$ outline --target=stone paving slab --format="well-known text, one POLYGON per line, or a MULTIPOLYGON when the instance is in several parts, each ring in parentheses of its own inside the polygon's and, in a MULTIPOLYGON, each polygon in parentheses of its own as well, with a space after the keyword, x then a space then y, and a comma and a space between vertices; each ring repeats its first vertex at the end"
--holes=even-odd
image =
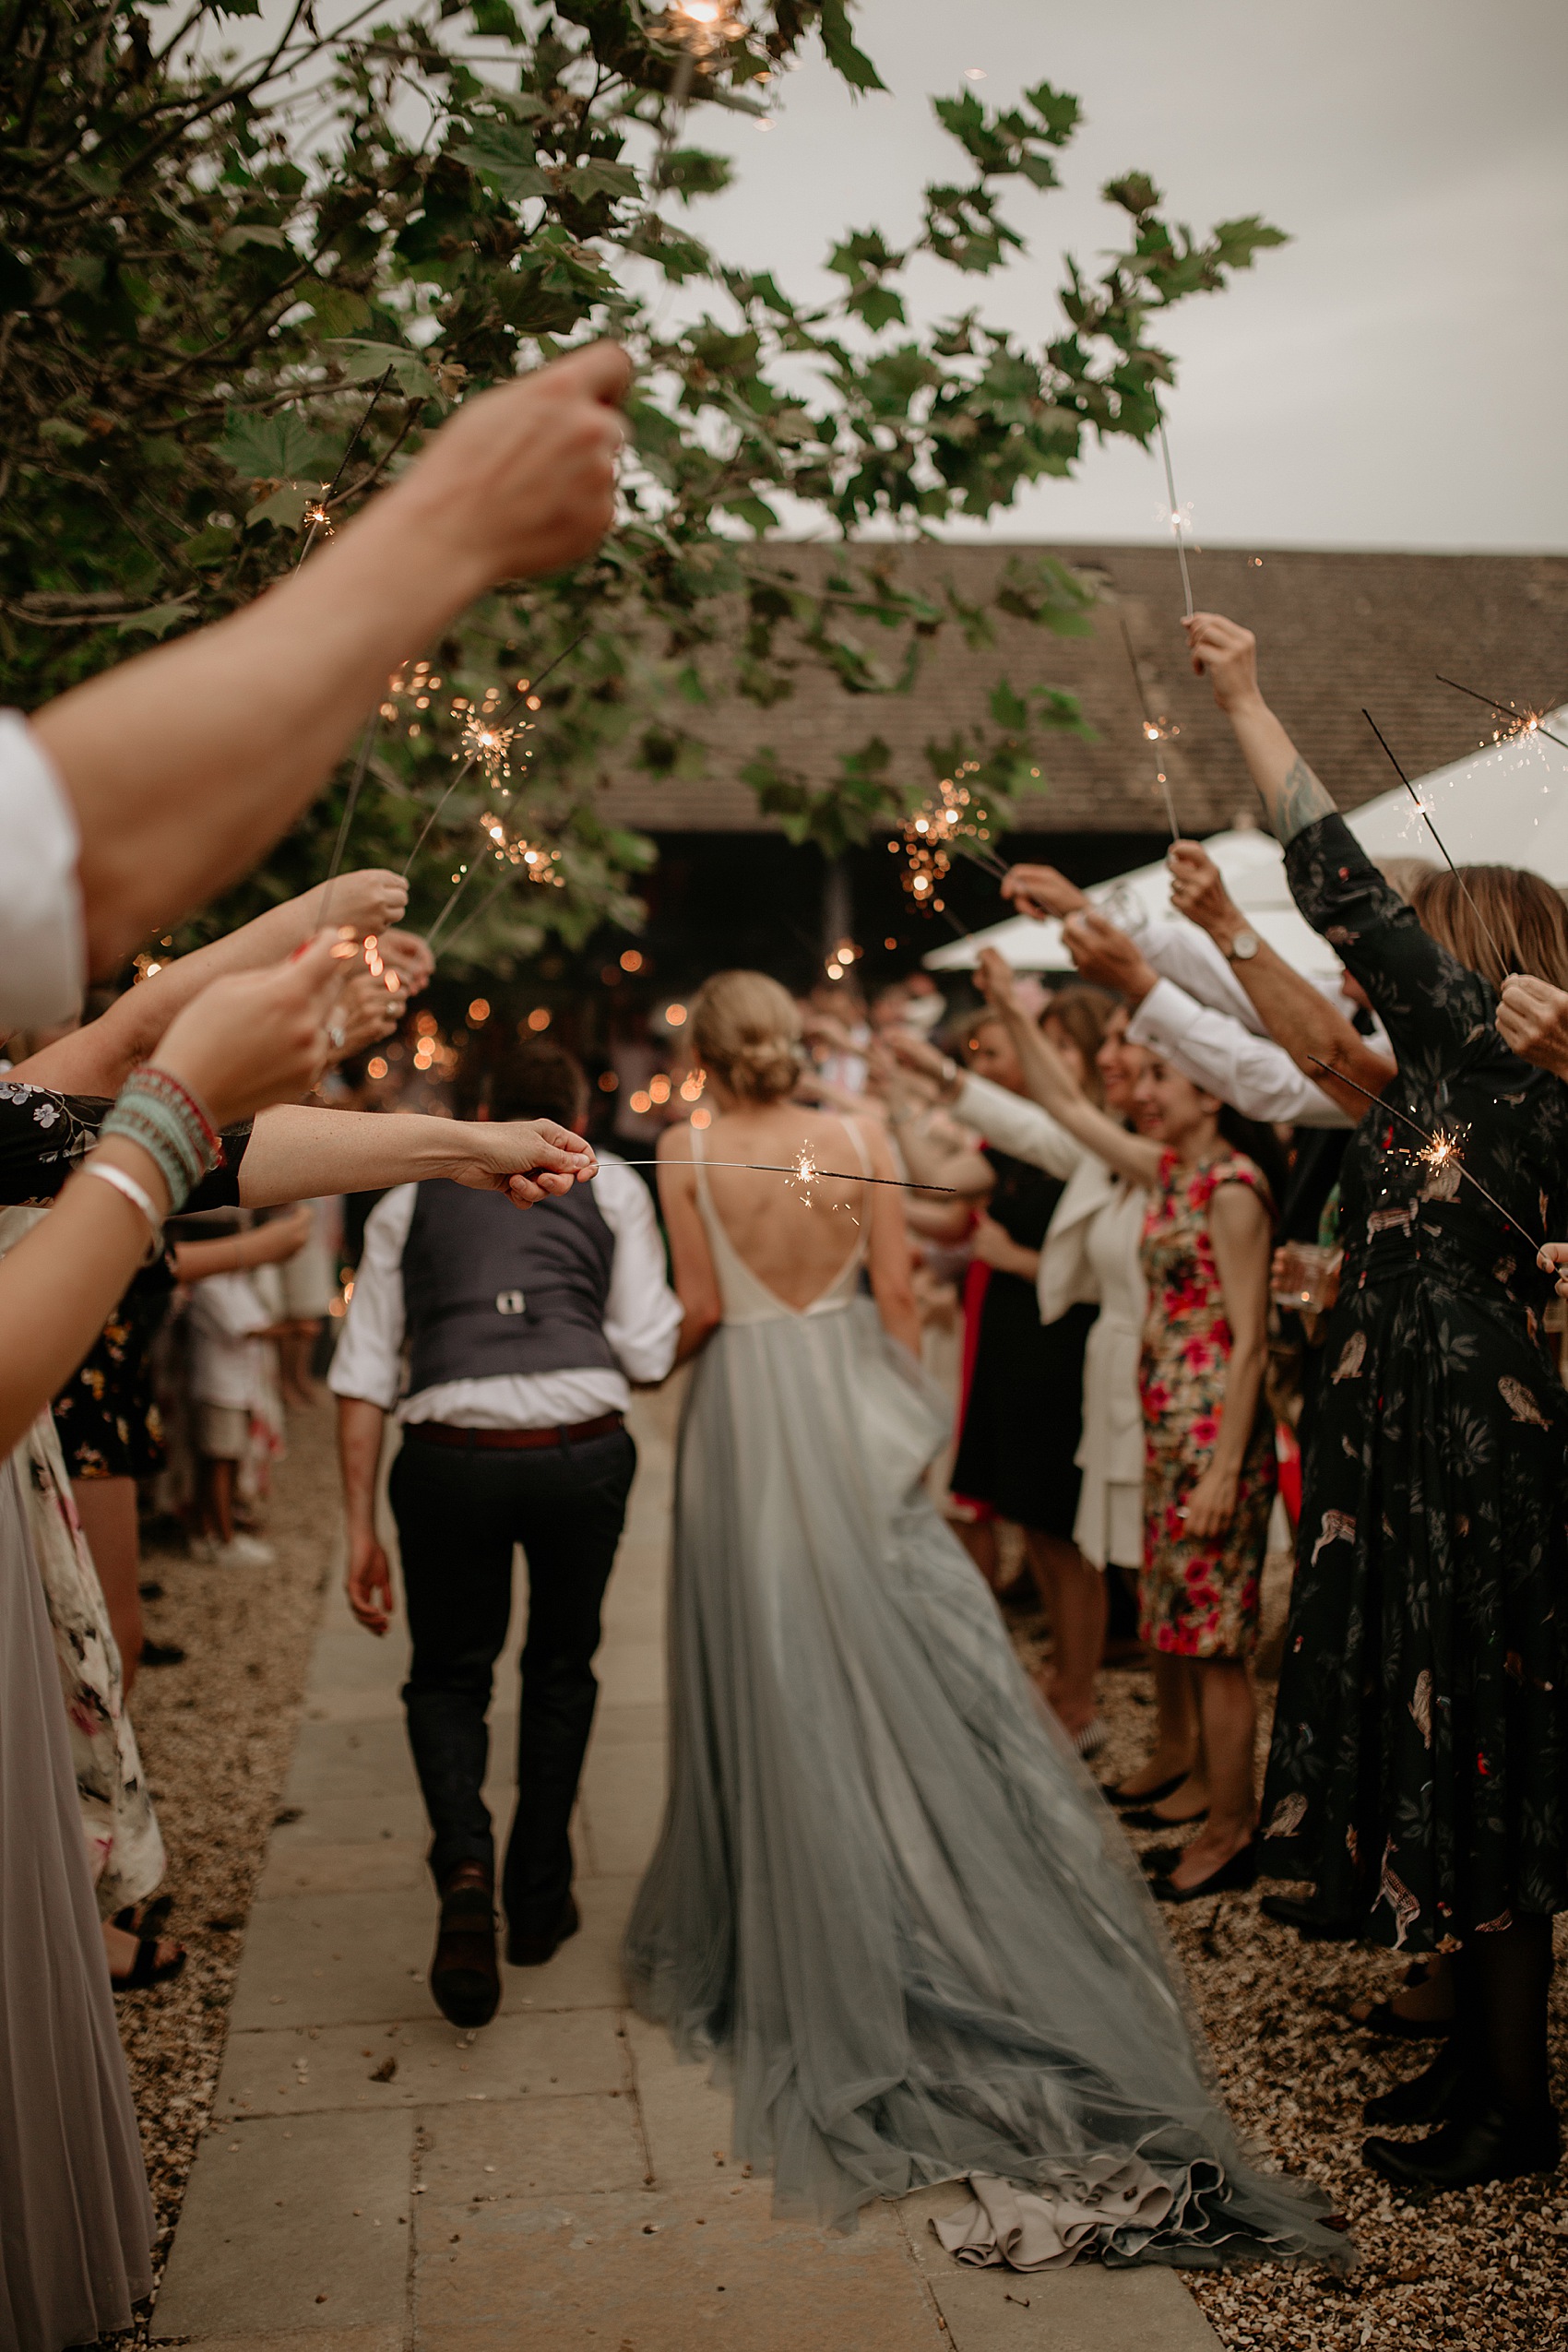
MULTIPOLYGON (((582 1928, 542 1969, 505 1968, 502 2013, 481 2035, 461 2034, 435 2013, 425 1985, 434 1924, 424 1822, 397 1696, 407 1657, 399 1631, 381 1645, 352 1625, 336 1582, 327 1595, 291 1775, 249 1923, 212 2123, 200 2146, 151 2333, 209 2352, 1215 2352, 1218 2341, 1173 2273, 1087 2269, 1038 2276, 960 2270, 939 2249, 929 2221, 963 2193, 953 2186, 870 2210, 849 2238, 772 2217, 770 2183, 748 2178, 730 2155, 731 2100, 626 2008, 617 1957, 626 1917, 659 1825, 665 1767, 662 1622, 672 1399, 638 1400, 640 1467, 629 1526, 608 1598, 598 1713, 575 1833, 582 1928)), ((516 1674, 524 1598, 520 1575, 511 1638, 497 1669, 487 1800, 504 1837, 514 1799, 516 1674)))

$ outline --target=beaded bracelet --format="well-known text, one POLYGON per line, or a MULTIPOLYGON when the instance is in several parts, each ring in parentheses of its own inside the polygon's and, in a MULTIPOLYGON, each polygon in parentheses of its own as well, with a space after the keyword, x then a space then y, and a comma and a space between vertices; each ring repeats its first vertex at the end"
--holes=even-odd
POLYGON ((100 1130, 101 1135, 119 1134, 140 1146, 152 1158, 165 1180, 172 1213, 182 1206, 195 1185, 222 1157, 221 1141, 201 1105, 173 1075, 149 1065, 141 1070, 123 1089, 100 1130))

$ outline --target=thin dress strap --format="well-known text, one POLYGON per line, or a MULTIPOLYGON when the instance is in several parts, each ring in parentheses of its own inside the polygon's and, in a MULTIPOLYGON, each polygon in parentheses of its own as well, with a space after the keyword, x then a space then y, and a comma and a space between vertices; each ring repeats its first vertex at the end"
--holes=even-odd
POLYGON ((871 1156, 861 1128, 858 1119, 841 1114, 841 1122, 852 1142, 861 1163, 861 1175, 869 1181, 873 1172, 871 1156))

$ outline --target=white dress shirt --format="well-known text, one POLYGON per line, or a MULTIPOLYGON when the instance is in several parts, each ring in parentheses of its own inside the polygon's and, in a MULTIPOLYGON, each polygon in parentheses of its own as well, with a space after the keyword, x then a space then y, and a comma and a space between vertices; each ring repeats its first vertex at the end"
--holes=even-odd
POLYGON ((635 1172, 612 1154, 601 1154, 593 1196, 614 1241, 603 1329, 617 1367, 584 1367, 535 1375, 496 1375, 437 1384, 402 1398, 405 1305, 401 1263, 419 1190, 413 1183, 393 1189, 376 1206, 366 1222, 363 1252, 327 1382, 336 1395, 374 1402, 403 1421, 434 1421, 471 1428, 528 1429, 570 1426, 627 1408, 631 1382, 647 1385, 661 1381, 671 1369, 683 1310, 667 1283, 663 1248, 648 1192, 635 1172))
POLYGON ((1310 1126, 1348 1128, 1356 1123, 1273 1039, 1254 1032, 1229 1013, 1198 1002, 1172 980, 1162 977, 1133 1013, 1126 1033, 1129 1042, 1142 1046, 1176 1067, 1195 1085, 1218 1096, 1247 1118, 1265 1123, 1282 1123, 1310 1126))
POLYGON ((80 1008, 85 975, 85 945, 77 870, 79 841, 74 811, 58 775, 20 713, 0 710, 0 1029, 44 1028, 67 1019, 80 1008))

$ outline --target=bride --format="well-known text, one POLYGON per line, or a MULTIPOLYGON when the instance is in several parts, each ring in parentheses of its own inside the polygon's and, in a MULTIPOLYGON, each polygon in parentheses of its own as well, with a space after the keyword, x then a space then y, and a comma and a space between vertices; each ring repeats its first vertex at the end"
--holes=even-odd
POLYGON ((851 2228, 862 2204, 967 2176, 976 2198, 938 2233, 969 2261, 1139 2260, 1194 2264, 1308 2255, 1343 2269, 1350 2255, 1321 2191, 1246 2163, 1194 2041, 1174 1962, 1113 1819, 1029 1689, 988 1590, 920 1484, 945 1432, 949 1406, 922 1372, 902 1205, 886 1142, 873 1125, 805 1111, 789 1099, 799 1072, 799 1023, 790 996, 762 974, 731 971, 709 980, 693 1005, 693 1042, 718 1114, 707 1129, 672 1128, 661 1143, 660 1190, 684 1321, 682 1353, 698 1356, 682 1422, 671 1606, 672 1757, 667 1819, 626 1932, 625 1963, 639 2009, 669 2028, 682 2055, 716 2061, 734 2088, 734 2153, 775 2175, 777 2209, 851 2228), (803 1146, 828 1173, 803 1184, 729 1162, 792 1164, 803 1146))

